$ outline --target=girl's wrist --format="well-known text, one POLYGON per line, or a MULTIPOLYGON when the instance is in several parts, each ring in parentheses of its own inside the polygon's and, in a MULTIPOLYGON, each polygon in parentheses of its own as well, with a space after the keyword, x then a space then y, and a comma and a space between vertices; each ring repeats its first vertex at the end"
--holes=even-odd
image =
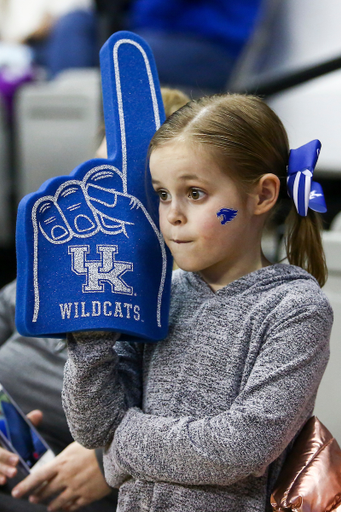
POLYGON ((116 332, 110 331, 79 331, 77 332, 67 333, 67 337, 68 345, 76 343, 77 344, 84 344, 110 341, 113 345, 119 338, 121 334, 116 332))

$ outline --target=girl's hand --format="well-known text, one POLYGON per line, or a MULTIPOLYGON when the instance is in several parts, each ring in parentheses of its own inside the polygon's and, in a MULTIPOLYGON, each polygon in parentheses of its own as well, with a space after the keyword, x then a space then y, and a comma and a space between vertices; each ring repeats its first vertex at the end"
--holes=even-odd
MULTIPOLYGON (((0 485, 6 484, 8 478, 13 478, 17 473, 16 467, 19 461, 19 459, 17 455, 4 449, 0 447, 0 485)), ((36 427, 41 421, 42 419, 42 412, 38 410, 35 410, 30 412, 27 416, 36 427)))

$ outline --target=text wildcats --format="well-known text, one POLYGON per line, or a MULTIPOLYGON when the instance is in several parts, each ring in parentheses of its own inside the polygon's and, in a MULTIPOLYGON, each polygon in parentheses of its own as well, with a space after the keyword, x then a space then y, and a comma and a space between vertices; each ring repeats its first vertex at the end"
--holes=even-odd
POLYGON ((77 318, 98 317, 100 316, 133 319, 136 321, 141 321, 140 310, 140 306, 127 303, 106 301, 102 302, 98 301, 85 302, 72 302, 59 304, 61 316, 62 320, 77 318))

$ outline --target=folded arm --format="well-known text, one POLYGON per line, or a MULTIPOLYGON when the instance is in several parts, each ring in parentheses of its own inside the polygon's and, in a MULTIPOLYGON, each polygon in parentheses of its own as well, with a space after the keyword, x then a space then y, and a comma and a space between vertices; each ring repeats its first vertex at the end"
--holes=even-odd
POLYGON ((229 410, 221 414, 200 418, 186 417, 174 418, 143 414, 139 408, 133 408, 128 411, 116 431, 114 440, 104 456, 104 464, 107 479, 110 484, 110 469, 112 464, 118 465, 136 478, 190 485, 229 485, 250 475, 261 475, 269 464, 279 456, 302 426, 312 412, 317 389, 329 357, 329 337, 331 326, 331 312, 329 306, 318 308, 312 306, 288 315, 287 319, 269 328, 264 338, 264 342, 248 381, 229 410))
POLYGON ((141 405, 141 365, 142 349, 137 349, 136 344, 116 341, 119 335, 105 332, 98 333, 90 332, 70 335, 68 339, 69 357, 65 367, 64 380, 62 395, 64 408, 72 436, 81 444, 87 448, 105 447, 111 441, 115 431, 127 410, 132 407, 141 405))

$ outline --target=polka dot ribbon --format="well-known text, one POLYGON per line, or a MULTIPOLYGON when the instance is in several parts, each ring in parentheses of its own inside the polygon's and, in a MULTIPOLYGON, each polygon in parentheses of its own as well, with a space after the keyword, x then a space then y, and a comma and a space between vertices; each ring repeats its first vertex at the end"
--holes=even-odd
POLYGON ((307 216, 308 208, 317 212, 322 213, 327 211, 326 205, 322 188, 320 184, 312 180, 313 174, 320 151, 321 145, 320 140, 314 140, 296 149, 290 151, 287 172, 287 182, 288 194, 293 200, 297 211, 300 216, 307 216))

